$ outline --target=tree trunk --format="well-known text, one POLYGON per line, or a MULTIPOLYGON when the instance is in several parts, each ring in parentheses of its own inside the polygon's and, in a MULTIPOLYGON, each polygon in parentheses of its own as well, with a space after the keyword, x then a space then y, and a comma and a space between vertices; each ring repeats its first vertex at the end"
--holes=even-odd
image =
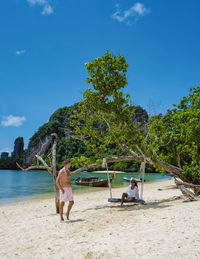
POLYGON ((57 134, 53 133, 54 134, 50 134, 54 137, 54 140, 52 148, 52 167, 53 175, 54 185, 55 195, 55 199, 56 213, 59 213, 60 202, 59 193, 59 189, 56 184, 57 173, 56 164, 56 146, 58 141, 58 137, 57 134))
POLYGON ((37 159, 40 160, 43 165, 44 166, 38 166, 40 165, 35 166, 31 166, 25 169, 21 167, 18 163, 16 163, 19 168, 24 172, 25 172, 32 169, 44 169, 48 171, 53 177, 54 188, 55 194, 55 201, 56 213, 59 213, 60 201, 60 196, 59 189, 56 184, 56 179, 58 174, 56 166, 56 146, 58 141, 58 137, 56 133, 52 133, 51 135, 53 139, 52 152, 52 164, 50 168, 40 155, 36 154, 37 159))
POLYGON ((178 153, 177 157, 177 161, 179 168, 183 168, 181 166, 181 157, 179 153, 178 153))
POLYGON ((199 196, 194 193, 196 192, 193 192, 187 189, 186 187, 187 185, 188 187, 188 184, 191 189, 191 184, 185 183, 186 186, 185 186, 184 185, 182 181, 182 183, 178 180, 175 177, 175 183, 179 189, 180 189, 184 196, 186 196, 189 200, 194 201, 194 200, 199 201, 200 201, 200 197, 197 197, 199 196))
POLYGON ((141 193, 140 198, 143 199, 143 195, 144 183, 144 178, 146 165, 146 161, 145 161, 141 163, 140 167, 139 172, 141 172, 142 176, 141 191, 141 193))
POLYGON ((56 213, 59 214, 60 200, 60 196, 59 189, 56 184, 54 180, 54 185, 55 197, 55 201, 56 213))

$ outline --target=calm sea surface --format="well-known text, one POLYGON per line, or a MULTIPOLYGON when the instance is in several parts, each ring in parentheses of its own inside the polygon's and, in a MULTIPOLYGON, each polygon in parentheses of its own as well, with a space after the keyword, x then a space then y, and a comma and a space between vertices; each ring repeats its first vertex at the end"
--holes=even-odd
MULTIPOLYGON (((9 170, 0 170, 0 205, 10 203, 27 200, 33 198, 40 196, 45 195, 53 194, 54 190, 52 176, 48 172, 44 171, 35 171, 33 170, 22 174, 21 171, 9 170)), ((100 188, 94 187, 88 187, 75 185, 74 180, 79 176, 93 176, 91 175, 99 176, 100 179, 106 179, 108 174, 100 173, 90 173, 82 173, 72 176, 72 188, 75 193, 80 192, 78 193, 85 192, 91 192, 100 188)), ((122 186, 126 187, 129 183, 124 181, 122 177, 141 177, 140 173, 119 173, 121 174, 116 174, 116 178, 112 184, 112 188, 120 187, 122 186)), ((167 176, 162 176, 157 173, 145 173, 145 181, 151 181, 164 180, 170 178, 167 176)))

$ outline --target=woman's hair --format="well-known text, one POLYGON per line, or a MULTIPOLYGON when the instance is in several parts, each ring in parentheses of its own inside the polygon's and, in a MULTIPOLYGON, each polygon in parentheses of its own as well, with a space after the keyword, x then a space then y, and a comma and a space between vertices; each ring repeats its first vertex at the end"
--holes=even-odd
POLYGON ((135 180, 131 180, 131 183, 134 182, 136 187, 138 187, 137 181, 135 180))

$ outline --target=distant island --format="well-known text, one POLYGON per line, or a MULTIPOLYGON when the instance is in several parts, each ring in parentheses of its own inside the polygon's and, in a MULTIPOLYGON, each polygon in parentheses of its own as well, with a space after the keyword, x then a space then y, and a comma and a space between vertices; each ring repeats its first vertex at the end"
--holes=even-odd
POLYGON ((14 149, 10 157, 8 152, 3 152, 1 153, 0 164, 0 169, 12 169, 14 170, 19 169, 16 164, 16 162, 19 163, 23 163, 23 162, 25 155, 26 151, 24 149, 24 142, 23 137, 18 137, 14 142, 14 149))

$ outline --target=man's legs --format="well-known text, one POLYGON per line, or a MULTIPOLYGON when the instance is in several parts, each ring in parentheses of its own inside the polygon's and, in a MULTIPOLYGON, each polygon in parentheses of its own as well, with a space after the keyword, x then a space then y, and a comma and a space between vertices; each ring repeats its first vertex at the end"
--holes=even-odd
POLYGON ((61 203, 60 201, 60 206, 59 210, 60 214, 60 220, 63 221, 64 221, 63 214, 63 208, 65 204, 66 203, 62 201, 61 203))
POLYGON ((121 205, 122 207, 125 197, 128 197, 128 194, 127 193, 123 193, 121 199, 121 205))
POLYGON ((69 201, 68 209, 67 210, 66 215, 68 221, 69 219, 69 214, 74 203, 73 199, 72 201, 69 201))

